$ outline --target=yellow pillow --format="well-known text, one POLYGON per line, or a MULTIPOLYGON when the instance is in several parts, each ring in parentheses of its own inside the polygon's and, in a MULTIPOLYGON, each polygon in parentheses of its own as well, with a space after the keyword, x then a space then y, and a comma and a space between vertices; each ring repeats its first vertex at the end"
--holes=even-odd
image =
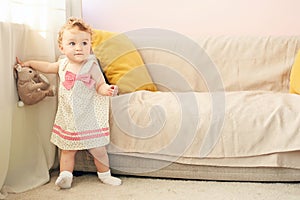
POLYGON ((151 78, 145 65, 139 53, 136 49, 132 42, 128 39, 126 35, 122 34, 118 34, 101 30, 93 30, 92 47, 93 51, 95 55, 100 61, 101 66, 106 76, 109 83, 119 86, 119 92, 120 94, 132 92, 139 90, 157 91, 157 89, 151 78))
POLYGON ((294 63, 291 70, 290 79, 290 85, 289 92, 291 93, 300 94, 300 51, 299 51, 296 56, 294 63))

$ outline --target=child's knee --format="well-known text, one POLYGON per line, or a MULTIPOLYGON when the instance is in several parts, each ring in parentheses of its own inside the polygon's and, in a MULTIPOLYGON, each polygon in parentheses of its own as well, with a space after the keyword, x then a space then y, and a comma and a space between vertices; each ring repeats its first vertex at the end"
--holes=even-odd
POLYGON ((76 153, 77 153, 77 150, 61 150, 61 157, 75 157, 76 153))
POLYGON ((97 159, 106 157, 107 155, 106 149, 102 147, 99 147, 91 149, 87 150, 92 154, 93 157, 97 159))

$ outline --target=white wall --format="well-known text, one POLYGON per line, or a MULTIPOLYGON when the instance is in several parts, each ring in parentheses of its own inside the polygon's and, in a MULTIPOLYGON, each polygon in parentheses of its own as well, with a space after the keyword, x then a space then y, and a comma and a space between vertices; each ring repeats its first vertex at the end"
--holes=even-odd
POLYGON ((240 35, 294 35, 300 33, 300 0, 147 0, 82 0, 83 18, 95 28, 112 31, 120 32, 147 27, 163 28, 172 30, 189 35, 206 35, 210 34, 217 35, 231 34, 240 35))

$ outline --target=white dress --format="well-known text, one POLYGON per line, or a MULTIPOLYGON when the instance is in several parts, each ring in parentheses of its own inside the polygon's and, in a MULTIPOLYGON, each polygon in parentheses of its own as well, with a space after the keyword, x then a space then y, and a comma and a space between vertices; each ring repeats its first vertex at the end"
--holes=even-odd
MULTIPOLYGON (((58 101, 58 107, 51 137, 51 142, 63 150, 80 150, 93 148, 107 145, 109 142, 109 97, 98 95, 95 88, 95 84, 90 84, 95 80, 88 80, 92 77, 89 73, 94 63, 97 64, 97 60, 92 56, 90 56, 87 62, 82 67, 77 75, 67 71, 65 69, 68 62, 67 57, 62 61, 59 67, 59 76, 60 80, 59 84, 58 101), (71 88, 67 89, 63 82, 71 78, 66 78, 66 74, 70 74, 74 75, 74 84, 71 88), (79 80, 79 77, 86 77, 81 80, 79 80)), ((99 74, 101 72, 99 67, 99 74)))

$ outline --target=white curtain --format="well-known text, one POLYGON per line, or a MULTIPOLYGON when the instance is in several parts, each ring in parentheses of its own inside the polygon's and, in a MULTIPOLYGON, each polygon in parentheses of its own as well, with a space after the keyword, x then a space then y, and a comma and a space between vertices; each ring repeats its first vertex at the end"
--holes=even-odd
MULTIPOLYGON (((56 148, 49 142, 56 108, 56 97, 48 97, 37 104, 31 106, 17 107, 18 99, 13 71, 16 56, 23 60, 34 59, 54 61, 58 58, 57 41, 56 43, 58 29, 65 23, 66 15, 65 1, 61 0, 0 0, 0 77, 0 145, 0 199, 4 199, 9 192, 22 192, 41 185, 49 181, 49 171, 53 166, 55 162, 55 154, 56 148)), ((51 84, 56 84, 56 76, 48 76, 51 84)))

